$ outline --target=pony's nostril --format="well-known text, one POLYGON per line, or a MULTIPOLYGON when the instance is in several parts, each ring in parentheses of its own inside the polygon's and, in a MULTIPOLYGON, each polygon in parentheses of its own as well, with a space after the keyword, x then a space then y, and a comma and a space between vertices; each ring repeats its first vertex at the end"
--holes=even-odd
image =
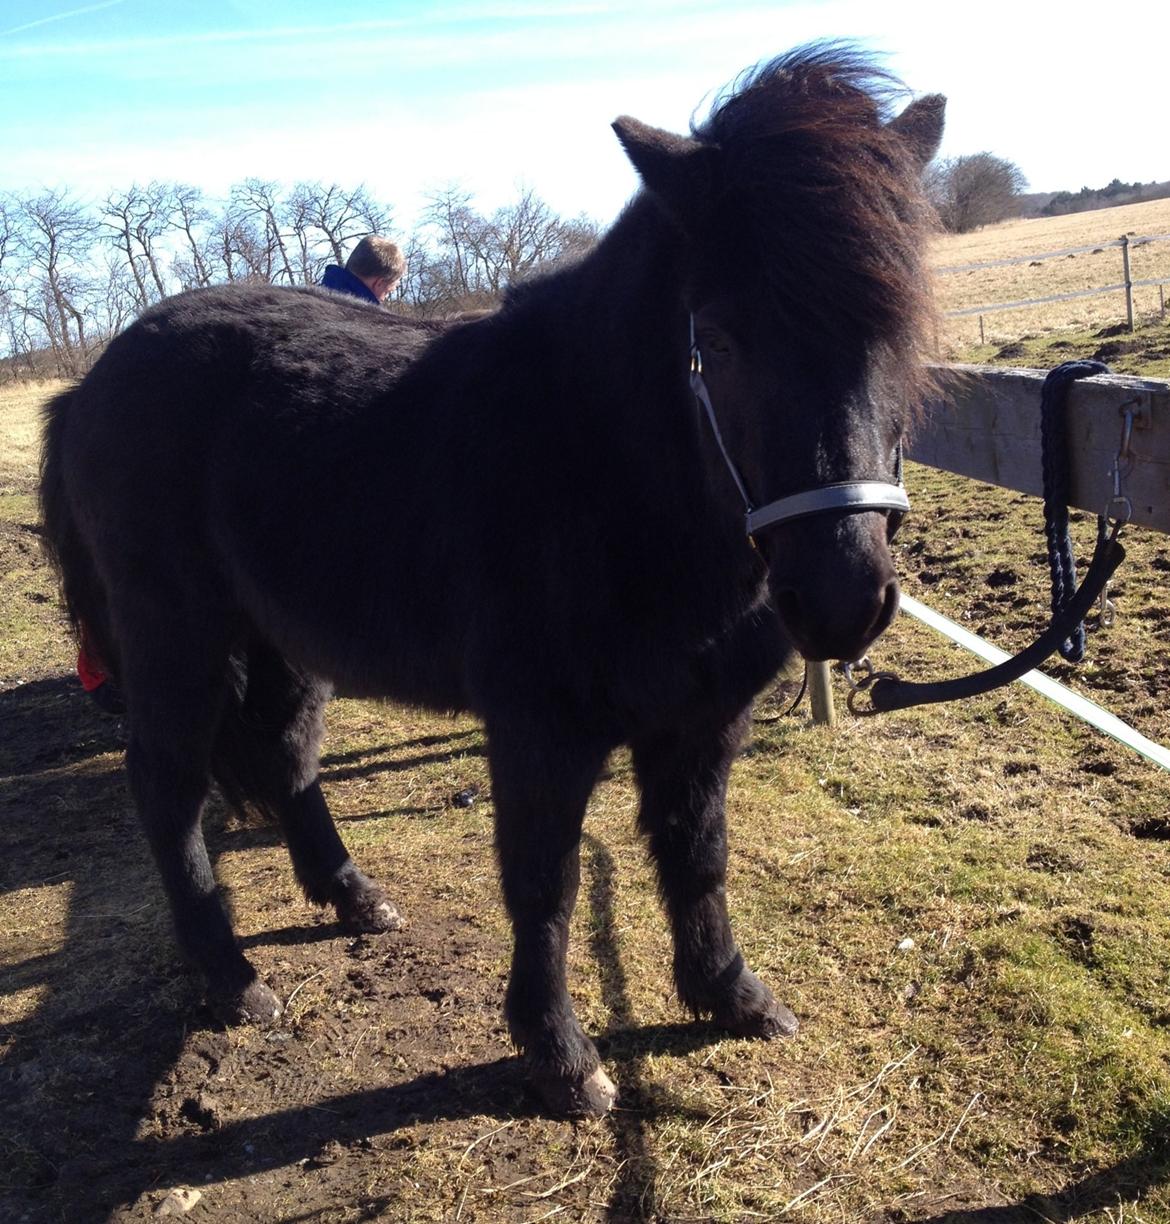
POLYGON ((893 579, 886 583, 880 612, 874 626, 874 637, 880 636, 889 626, 897 614, 900 597, 899 583, 893 579))

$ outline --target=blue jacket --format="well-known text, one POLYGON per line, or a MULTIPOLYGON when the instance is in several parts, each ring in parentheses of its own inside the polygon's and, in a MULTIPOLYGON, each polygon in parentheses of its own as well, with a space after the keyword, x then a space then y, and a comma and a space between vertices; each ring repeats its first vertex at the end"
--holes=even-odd
POLYGON ((328 289, 353 296, 380 306, 376 296, 360 279, 343 267, 334 264, 326 267, 321 284, 328 289))

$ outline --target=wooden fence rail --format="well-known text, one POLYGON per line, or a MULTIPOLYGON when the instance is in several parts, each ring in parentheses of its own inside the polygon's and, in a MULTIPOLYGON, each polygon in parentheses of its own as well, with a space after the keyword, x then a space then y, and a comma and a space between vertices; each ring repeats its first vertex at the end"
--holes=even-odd
MULTIPOLYGON (((939 370, 944 393, 931 404, 907 451, 908 457, 924 464, 1028 494, 1042 496, 1040 393, 1046 371, 985 366, 949 366, 939 370)), ((1125 489, 1133 504, 1132 523, 1170 534, 1170 383, 1126 376, 1104 375, 1077 381, 1070 387, 1067 403, 1071 504, 1080 509, 1100 514, 1112 493, 1112 469, 1121 439, 1124 407, 1137 409, 1125 489)))

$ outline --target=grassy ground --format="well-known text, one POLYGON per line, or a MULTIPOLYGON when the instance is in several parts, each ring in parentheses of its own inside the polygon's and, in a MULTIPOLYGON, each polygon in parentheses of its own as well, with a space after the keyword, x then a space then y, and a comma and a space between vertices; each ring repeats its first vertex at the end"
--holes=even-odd
MULTIPOLYGON (((1142 238, 1170 234, 1170 199, 1061 217, 1013 220, 965 235, 942 235, 933 243, 932 262, 936 268, 949 268, 1082 247, 1092 249, 1061 258, 941 275, 938 279, 939 306, 945 311, 1046 297, 1123 283, 1121 249, 1104 245, 1127 233, 1131 238, 1131 280, 1159 279, 1170 289, 1170 241, 1140 243, 1142 238)), ((985 341, 998 347, 1029 333, 1043 336, 1067 330, 1092 333, 1125 320, 1125 297, 1120 290, 1109 294, 984 315, 985 341)), ((943 335, 948 360, 959 360, 958 352, 979 342, 978 316, 945 320, 943 335)), ((1146 320, 1161 316, 1158 286, 1134 288, 1135 315, 1146 320)))
MULTIPOLYGON (((176 1186, 199 1191, 192 1220, 731 1221, 884 1222, 1170 1221, 1170 930, 1170 778, 1026 692, 1013 689, 962 705, 815 728, 802 716, 758 723, 732 777, 730 902, 746 957, 803 1019, 799 1037, 777 1046, 730 1040, 686 1019, 670 991, 668 941, 633 818, 637 800, 626 755, 617 754, 590 807, 570 965, 574 1003, 622 1089, 621 1108, 605 1121, 575 1125, 539 1118, 522 1095, 499 1014, 509 949, 491 853, 491 801, 482 734, 474 722, 359 702, 333 702, 323 776, 354 857, 389 886, 413 924, 403 935, 347 939, 298 897, 285 854, 269 830, 242 825, 216 806, 208 817, 212 847, 247 951, 289 1007, 279 1029, 217 1030, 176 962, 164 907, 125 792, 118 727, 89 709, 69 678, 71 655, 37 548, 31 417, 40 392, 0 396, 0 897, 0 1219, 136 1221, 152 1215, 176 1186), (467 787, 480 788, 471 808, 452 802, 467 787)), ((897 541, 908 590, 1011 648, 1043 618, 1038 508, 1028 498, 913 470, 916 512, 897 541)), ((1135 533, 1114 631, 1091 634, 1089 660, 1074 684, 1168 742, 1164 539, 1135 533)), ((970 659, 902 617, 876 652, 879 665, 922 676, 970 669, 970 659)))
POLYGON ((1093 329, 1071 329, 1041 332, 1023 332, 1013 340, 985 344, 973 343, 966 347, 954 350, 955 359, 963 362, 1021 366, 1042 369, 1048 369, 1065 361, 1087 358, 1103 361, 1116 373, 1170 380, 1170 316, 1164 319, 1157 315, 1138 322, 1131 334, 1123 323, 1093 329))

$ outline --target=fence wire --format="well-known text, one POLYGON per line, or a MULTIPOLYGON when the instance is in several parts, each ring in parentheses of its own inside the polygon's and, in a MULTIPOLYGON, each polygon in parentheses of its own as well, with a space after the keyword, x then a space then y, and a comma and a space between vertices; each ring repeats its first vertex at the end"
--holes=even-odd
MULTIPOLYGON (((1160 277, 1114 284, 1045 297, 984 305, 943 312, 945 318, 967 317, 1119 292, 1138 287, 1145 287, 1165 284, 1170 278, 1160 277)), ((1105 243, 966 265, 935 268, 936 274, 942 275, 1029 263, 1084 253, 1098 253, 1111 248, 1119 248, 1127 245, 1125 240, 1117 239, 1105 243)), ((1128 238, 1128 247, 1132 249, 1156 242, 1170 240, 1170 233, 1128 238)))

